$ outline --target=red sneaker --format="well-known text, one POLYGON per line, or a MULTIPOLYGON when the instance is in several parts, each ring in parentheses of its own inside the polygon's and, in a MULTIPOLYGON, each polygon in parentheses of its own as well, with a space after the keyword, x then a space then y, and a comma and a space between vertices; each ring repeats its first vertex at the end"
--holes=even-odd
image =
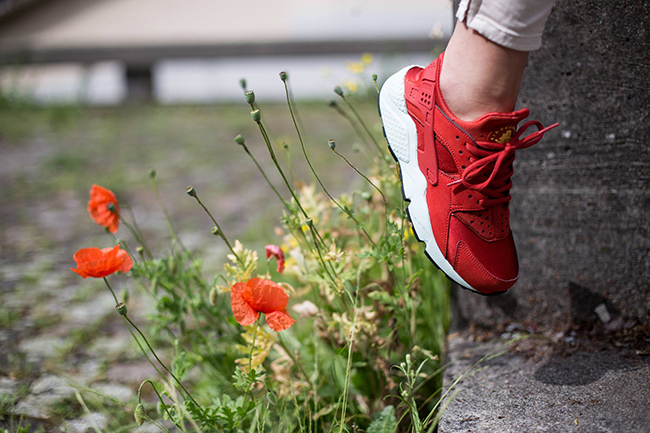
POLYGON ((537 121, 528 121, 517 131, 517 124, 529 115, 528 108, 509 113, 489 113, 471 122, 456 119, 447 106, 438 85, 444 53, 426 68, 414 66, 405 68, 390 77, 382 87, 379 98, 380 112, 390 150, 400 167, 404 199, 410 201, 407 209, 416 237, 426 245, 425 253, 449 278, 464 287, 482 294, 502 294, 518 280, 518 263, 516 250, 509 224, 509 208, 512 168, 515 151, 529 147, 540 141, 545 132, 558 124, 545 128, 537 121), (538 130, 522 138, 523 133, 532 125, 538 130))

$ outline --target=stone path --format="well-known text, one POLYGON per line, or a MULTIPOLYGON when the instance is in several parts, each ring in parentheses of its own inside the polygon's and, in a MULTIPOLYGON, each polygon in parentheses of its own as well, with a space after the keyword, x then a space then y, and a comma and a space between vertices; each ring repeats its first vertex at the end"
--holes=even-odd
POLYGON ((567 355, 563 342, 553 343, 548 340, 531 338, 508 345, 512 336, 508 334, 507 339, 475 342, 468 332, 452 335, 449 341, 449 356, 452 364, 445 374, 447 384, 464 374, 476 363, 488 354, 499 355, 479 363, 479 370, 463 379, 456 389, 458 393, 443 413, 439 433, 473 432, 528 433, 574 432, 595 433, 603 432, 630 433, 650 432, 650 359, 623 349, 589 350, 581 349, 567 355))

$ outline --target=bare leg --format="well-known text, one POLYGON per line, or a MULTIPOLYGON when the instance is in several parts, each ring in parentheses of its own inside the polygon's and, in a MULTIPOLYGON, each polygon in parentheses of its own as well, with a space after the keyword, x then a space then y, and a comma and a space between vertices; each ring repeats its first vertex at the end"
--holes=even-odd
POLYGON ((471 121, 489 112, 509 112, 514 110, 520 87, 523 73, 528 55, 528 51, 517 51, 494 43, 459 21, 450 40, 446 50, 440 78, 440 88, 447 104, 454 115, 463 120, 471 121))

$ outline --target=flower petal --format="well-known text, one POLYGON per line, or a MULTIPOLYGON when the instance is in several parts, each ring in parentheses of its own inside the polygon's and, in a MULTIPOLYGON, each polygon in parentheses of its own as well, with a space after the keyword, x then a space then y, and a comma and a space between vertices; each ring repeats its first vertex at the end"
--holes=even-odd
POLYGON ((124 257, 117 258, 120 249, 118 245, 112 248, 106 248, 101 250, 96 248, 85 248, 76 252, 73 258, 77 264, 77 270, 70 268, 84 278, 90 277, 101 278, 111 274, 117 271, 123 266, 125 261, 124 257))
POLYGON ((288 328, 294 324, 295 320, 289 316, 286 308, 281 310, 266 314, 266 321, 270 328, 275 331, 278 332, 282 331, 288 328))
POLYGON ((130 271, 133 266, 133 261, 130 255, 124 250, 120 249, 117 254, 117 258, 118 260, 122 258, 123 260, 118 270, 119 271, 123 273, 130 271))
POLYGON ((277 262, 277 271, 280 275, 284 270, 285 260, 283 250, 278 246, 271 244, 265 246, 266 259, 270 259, 272 256, 276 258, 277 262))
POLYGON ((269 313, 283 309, 287 306, 289 297, 283 288, 279 285, 270 280, 257 278, 251 278, 247 283, 241 295, 246 301, 256 312, 269 313))
POLYGON ((108 228, 109 232, 116 233, 119 225, 119 209, 116 197, 113 192, 98 185, 93 185, 90 191, 90 200, 88 203, 88 211, 92 219, 99 225, 108 228), (113 203, 115 207, 115 212, 111 212, 107 208, 108 203, 113 203))
POLYGON ((259 313, 254 310, 245 300, 242 295, 242 292, 246 289, 246 284, 240 282, 233 285, 231 291, 231 307, 235 319, 240 325, 245 326, 251 325, 253 323, 259 318, 259 313))

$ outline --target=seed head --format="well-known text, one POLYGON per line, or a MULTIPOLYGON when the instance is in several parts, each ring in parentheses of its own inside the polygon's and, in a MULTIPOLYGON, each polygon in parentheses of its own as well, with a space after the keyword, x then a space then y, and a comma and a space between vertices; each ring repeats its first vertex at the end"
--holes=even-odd
POLYGON ((138 403, 134 411, 134 416, 136 423, 140 426, 144 423, 145 419, 145 417, 144 419, 145 413, 143 405, 140 403, 138 403))
POLYGON ((361 193, 361 195, 363 199, 368 200, 370 200, 372 196, 371 195, 369 192, 365 191, 361 193))
POLYGON ((253 104, 255 101, 255 95, 254 91, 248 91, 246 92, 245 93, 245 98, 247 103, 249 104, 253 104))
POLYGON ((333 139, 329 139, 328 141, 328 145, 330 149, 335 150, 336 148, 336 141, 333 139))
POLYGON ((106 205, 107 210, 108 210, 112 213, 117 213, 117 210, 115 204, 112 202, 111 202, 106 205))
POLYGON ((136 248, 136 252, 141 256, 143 256, 144 252, 144 248, 143 246, 139 246, 136 248))
POLYGON ((151 179, 155 179, 156 175, 156 170, 152 168, 149 172, 149 176, 151 179))
POLYGON ((244 78, 239 79, 240 85, 244 91, 246 91, 247 83, 246 79, 244 78))
POLYGON ((122 316, 126 316, 127 314, 127 309, 126 305, 122 302, 120 302, 120 303, 115 306, 117 307, 115 307, 118 313, 122 316))
POLYGON ((336 107, 337 106, 337 102, 334 100, 329 100, 328 102, 328 106, 332 107, 336 107))
POLYGON ((197 193, 194 187, 190 185, 186 189, 186 193, 192 197, 197 197, 197 193))
POLYGON ((375 83, 376 83, 378 78, 377 74, 372 74, 372 78, 375 83))
POLYGON ((245 141, 242 135, 240 134, 236 136, 234 140, 235 140, 236 143, 243 146, 245 143, 245 141))
POLYGON ((212 234, 216 236, 220 235, 219 229, 215 226, 211 229, 212 234))
POLYGON ((261 114, 258 108, 255 110, 251 111, 251 116, 253 120, 257 123, 260 123, 261 121, 261 114))
POLYGON ((334 92, 338 95, 342 97, 344 95, 343 90, 340 86, 336 86, 334 89, 334 92))
POLYGON ((279 73, 280 78, 283 82, 287 80, 288 79, 288 75, 286 71, 283 71, 279 73))
POLYGON ((209 301, 212 306, 215 306, 217 302, 218 292, 216 287, 213 287, 209 293, 209 301))

